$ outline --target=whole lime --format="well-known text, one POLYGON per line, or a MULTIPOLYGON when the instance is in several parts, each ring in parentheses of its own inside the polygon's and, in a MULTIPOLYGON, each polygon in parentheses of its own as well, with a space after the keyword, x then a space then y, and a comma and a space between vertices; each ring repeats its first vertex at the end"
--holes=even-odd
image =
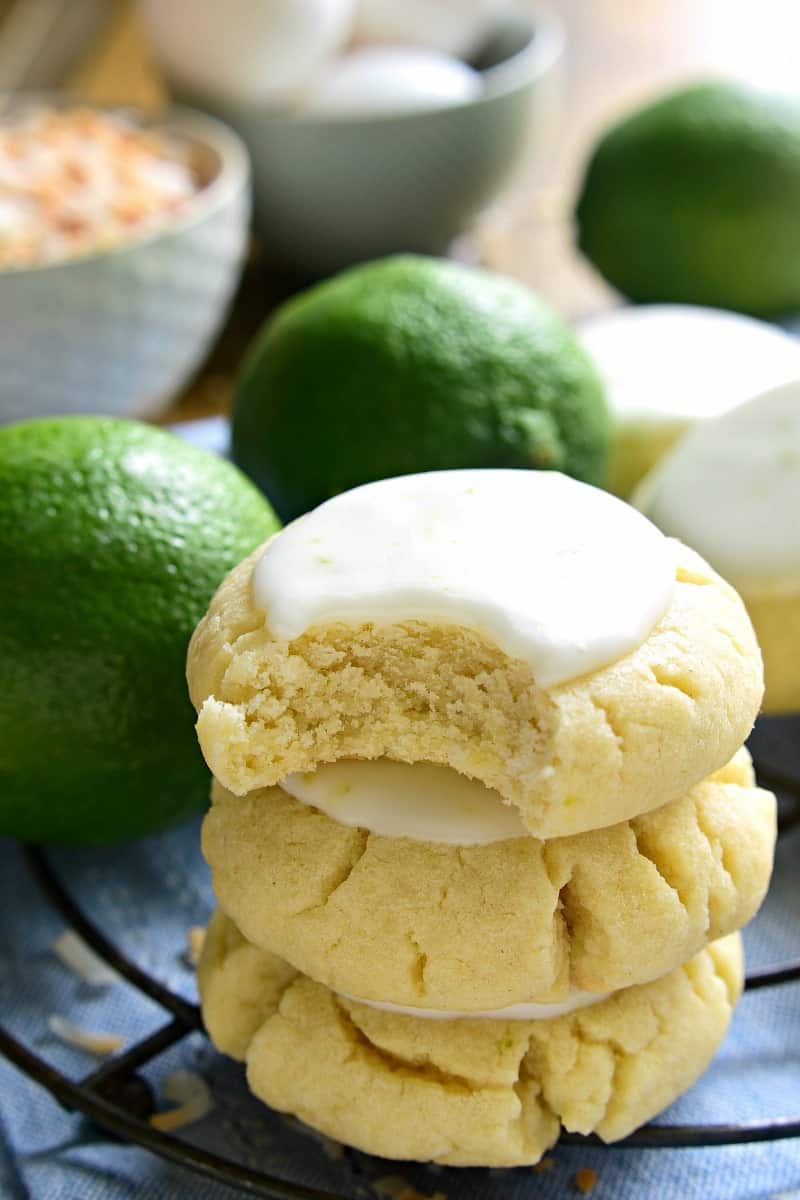
POLYGON ((77 417, 30 421, 0 428, 0 832, 32 841, 95 843, 156 831, 202 807, 208 798, 208 775, 197 745, 183 671, 189 637, 225 573, 277 527, 277 520, 262 496, 234 467, 155 428, 111 418, 77 417))
POLYGON ((592 364, 565 323, 525 286, 485 271, 425 257, 398 256, 350 269, 289 301, 273 315, 252 346, 240 376, 233 421, 234 460, 263 488, 284 520, 296 516, 337 493, 372 480, 428 470, 471 467, 553 468, 594 484, 604 482, 609 448, 609 421, 601 382, 592 364))
POLYGON ((581 248, 614 287, 636 301, 674 301, 728 308, 759 315, 774 315, 798 309, 800 299, 800 100, 761 92, 734 82, 715 81, 684 88, 645 106, 610 128, 599 141, 588 163, 576 212, 581 248))

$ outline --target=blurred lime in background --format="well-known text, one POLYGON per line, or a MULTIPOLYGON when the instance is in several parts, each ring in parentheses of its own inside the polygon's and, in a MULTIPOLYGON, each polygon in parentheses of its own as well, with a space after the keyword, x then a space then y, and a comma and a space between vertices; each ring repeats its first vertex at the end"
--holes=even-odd
POLYGON ((114 418, 76 417, 23 422, 0 429, 0 558, 3 574, 0 633, 3 687, 0 691, 0 832, 32 841, 90 843, 137 836, 160 829, 205 806, 209 779, 194 736, 194 715, 185 690, 184 663, 189 637, 223 575, 279 525, 267 502, 234 467, 155 428, 114 418))
POLYGON ((778 315, 800 309, 800 98, 766 93, 738 83, 719 80, 693 85, 660 98, 611 127, 597 144, 587 168, 576 212, 581 248, 612 285, 634 301, 676 301, 727 308, 757 315, 778 315))
POLYGON ((484 271, 426 257, 396 256, 347 271, 285 303, 267 323, 248 354, 240 374, 233 418, 233 459, 262 487, 283 519, 294 517, 337 493, 372 480, 421 471, 470 467, 552 468, 594 484, 604 483, 609 450, 609 421, 602 385, 590 360, 562 320, 525 286, 484 271))

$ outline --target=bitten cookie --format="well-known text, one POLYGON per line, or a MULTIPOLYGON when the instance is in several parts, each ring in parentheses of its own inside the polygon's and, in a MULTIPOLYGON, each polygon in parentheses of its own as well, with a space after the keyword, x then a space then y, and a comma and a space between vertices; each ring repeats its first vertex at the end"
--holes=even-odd
MULTIPOLYGON (((527 836, 466 847, 386 836, 345 825, 274 787, 239 799, 216 784, 203 829, 203 845, 218 902, 250 941, 289 960, 296 968, 340 993, 414 1007, 476 1012, 525 1002, 560 1003, 574 989, 602 994, 662 976, 715 939, 742 927, 757 911, 769 882, 776 831, 774 796, 755 787, 749 757, 743 749, 727 767, 662 809, 603 830, 543 842, 527 836)), ((405 767, 409 787, 418 767, 405 767)))
POLYGON ((201 747, 210 768, 226 788, 240 796, 341 757, 445 764, 487 785, 516 806, 533 836, 550 838, 611 825, 675 800, 730 759, 749 733, 762 697, 762 664, 752 627, 737 593, 691 551, 660 536, 649 523, 631 524, 632 509, 611 496, 547 471, 439 472, 373 484, 336 498, 299 521, 238 566, 222 585, 191 640, 187 670, 201 747))
POLYGON ((273 956, 249 948, 227 918, 218 912, 211 921, 199 969, 204 1020, 217 1048, 245 1061, 251 1090, 269 1106, 294 1115, 329 1136, 376 1155, 460 1165, 510 1166, 534 1164, 556 1140, 562 1127, 616 1141, 661 1111, 698 1078, 721 1043, 742 987, 742 954, 738 934, 717 942, 663 978, 557 1019, 540 1021, 428 1020, 385 1012, 342 999, 302 975, 288 980, 285 965, 273 956))
POLYGON ((800 709, 800 526, 797 515, 800 492, 800 381, 764 393, 689 434, 638 488, 633 501, 663 529, 695 546, 739 589, 756 631, 764 659, 766 686, 764 710, 772 714, 800 709))

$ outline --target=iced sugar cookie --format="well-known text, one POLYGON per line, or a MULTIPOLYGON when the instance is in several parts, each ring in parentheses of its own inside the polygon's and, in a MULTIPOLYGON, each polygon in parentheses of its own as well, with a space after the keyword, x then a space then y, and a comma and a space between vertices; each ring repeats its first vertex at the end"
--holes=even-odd
POLYGON ((218 902, 250 941, 289 960, 299 970, 342 994, 430 1010, 481 1011, 527 1002, 562 1003, 578 992, 605 993, 662 976, 713 940, 743 926, 758 909, 769 881, 775 837, 775 797, 755 787, 748 754, 742 750, 732 763, 684 797, 646 815, 602 830, 543 842, 526 835, 517 811, 487 789, 446 768, 378 762, 335 763, 310 777, 285 781, 295 796, 275 787, 239 799, 216 784, 203 830, 203 845, 218 902))
POLYGON ((665 977, 554 1019, 530 1020, 484 1019, 436 1020, 390 1013, 347 1000, 303 976, 288 978, 285 965, 273 956, 253 950, 220 912, 210 924, 199 969, 204 1021, 217 1048, 245 1061, 251 1090, 271 1107, 294 1115, 329 1136, 367 1152, 389 1158, 431 1160, 453 1165, 515 1166, 535 1163, 556 1140, 561 1128, 598 1135, 605 1141, 617 1141, 661 1111, 696 1080, 720 1045, 742 987, 741 943, 738 934, 715 943, 665 977))
POLYGON ((621 308, 587 320, 578 328, 580 339, 604 378, 615 430, 610 487, 620 495, 629 495, 634 487, 688 429, 698 421, 713 418, 766 389, 800 377, 800 340, 769 324, 731 312, 688 305, 647 305, 621 308))
POLYGON ((489 470, 442 472, 381 481, 338 496, 299 520, 240 565, 219 589, 189 648, 188 673, 201 747, 214 776, 239 796, 343 757, 443 764, 481 782, 515 805, 526 828, 537 837, 561 836, 609 825, 674 800, 730 759, 747 735, 760 705, 762 665, 753 632, 739 597, 692 552, 665 538, 637 512, 611 495, 551 472, 489 470))
POLYGON ((641 484, 633 499, 662 529, 694 546, 740 591, 756 631, 764 659, 766 686, 764 710, 773 713, 800 709, 800 524, 796 518, 800 501, 800 381, 766 392, 689 434, 641 484))

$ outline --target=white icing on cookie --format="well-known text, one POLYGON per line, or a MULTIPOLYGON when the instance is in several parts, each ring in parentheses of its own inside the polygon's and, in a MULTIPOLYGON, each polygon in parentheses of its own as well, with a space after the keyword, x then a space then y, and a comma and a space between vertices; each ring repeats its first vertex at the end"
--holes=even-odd
POLYGON ((800 381, 761 394, 721 417, 692 431, 641 484, 633 499, 666 533, 677 537, 701 553, 725 577, 737 585, 796 586, 800 578, 800 381))
POLYGON ((385 759, 372 761, 343 760, 319 766, 315 772, 291 774, 279 785, 293 797, 320 810, 345 826, 364 828, 384 836, 463 846, 486 844, 530 835, 521 820, 517 809, 505 803, 498 793, 450 768, 426 763, 404 764, 385 759))
POLYGON ((504 1021, 523 1021, 550 1020, 606 1000, 609 994, 598 994, 572 989, 568 998, 563 1002, 551 1004, 521 1003, 498 1009, 472 1012, 425 1009, 363 999, 338 992, 343 998, 390 1013, 434 1020, 477 1019, 504 1021))
POLYGON ((742 315, 701 307, 676 305, 627 306, 589 319, 578 328, 579 338, 601 373, 615 420, 624 427, 683 427, 703 418, 713 418, 762 391, 800 377, 800 340, 771 325, 742 315))
POLYGON ((266 548, 253 573, 253 597, 275 638, 293 640, 315 625, 338 622, 388 624, 419 620, 474 629, 510 656, 528 662, 540 687, 550 688, 619 659, 640 646, 671 603, 674 585, 674 557, 667 540, 635 510, 609 494, 554 472, 488 469, 435 472, 380 481, 340 494, 290 526, 266 548))

